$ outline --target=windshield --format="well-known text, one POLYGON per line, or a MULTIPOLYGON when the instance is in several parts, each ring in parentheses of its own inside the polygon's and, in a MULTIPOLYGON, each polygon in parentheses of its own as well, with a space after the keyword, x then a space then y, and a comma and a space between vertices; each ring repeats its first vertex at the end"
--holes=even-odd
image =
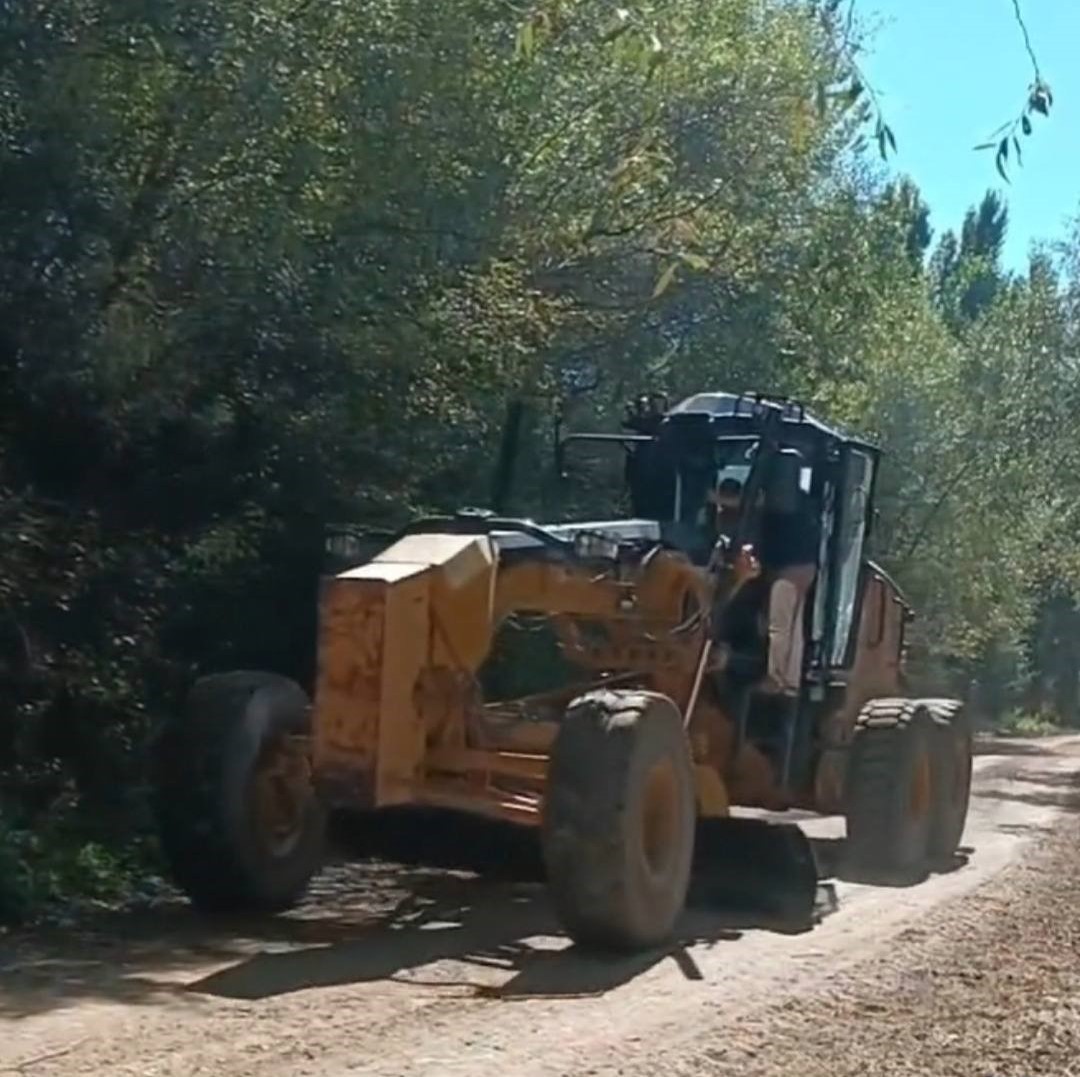
MULTIPOLYGON (((694 519, 706 503, 718 503, 732 510, 747 486, 759 444, 759 439, 741 439, 723 439, 713 444, 711 458, 705 461, 695 455, 681 461, 676 469, 674 501, 672 519, 681 521, 694 519)), ((812 486, 812 468, 804 465, 799 472, 799 486, 803 492, 809 494, 812 486)))
POLYGON ((674 470, 674 495, 670 519, 676 522, 700 524, 703 510, 713 503, 718 491, 727 491, 729 501, 739 498, 749 477, 760 438, 732 438, 687 445, 671 445, 669 450, 676 459, 674 470))

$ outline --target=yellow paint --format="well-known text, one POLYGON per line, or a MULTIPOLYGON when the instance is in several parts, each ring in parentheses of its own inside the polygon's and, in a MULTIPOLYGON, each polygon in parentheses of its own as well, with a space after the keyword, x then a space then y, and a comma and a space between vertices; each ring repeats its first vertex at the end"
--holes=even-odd
POLYGON ((707 764, 695 765, 695 779, 697 800, 699 813, 706 818, 724 817, 730 813, 730 800, 725 784, 715 769, 707 764))
MULTIPOLYGON (((495 630, 503 619, 517 611, 546 612, 576 663, 596 671, 641 673, 652 687, 678 702, 687 697, 702 639, 702 625, 674 637, 671 632, 694 609, 710 608, 712 579, 674 551, 659 551, 642 566, 630 566, 622 578, 601 566, 534 559, 502 566, 487 536, 436 534, 407 536, 372 561, 325 582, 321 599, 313 765, 316 773, 348 774, 376 805, 421 801, 429 794, 435 766, 446 780, 456 776, 465 784, 454 796, 482 798, 488 807, 511 804, 504 782, 526 770, 536 780, 536 764, 490 753, 491 748, 520 748, 545 754, 556 730, 553 723, 485 722, 475 675, 490 651, 495 630), (587 621, 603 627, 602 639, 578 629, 587 621), (479 767, 488 777, 480 787, 470 777, 479 767)), ((772 776, 744 749, 737 774, 728 775, 732 732, 727 716, 707 698, 700 699, 692 725, 697 797, 702 815, 726 815, 732 800, 755 802, 767 797, 772 776)), ((506 814, 521 818, 519 804, 506 814)))
POLYGON ((384 601, 386 646, 383 657, 380 705, 377 712, 378 744, 378 762, 375 792, 377 806, 410 802, 415 784, 423 773, 426 742, 424 722, 414 703, 414 689, 421 671, 427 666, 430 654, 430 573, 401 580, 386 592, 384 601))

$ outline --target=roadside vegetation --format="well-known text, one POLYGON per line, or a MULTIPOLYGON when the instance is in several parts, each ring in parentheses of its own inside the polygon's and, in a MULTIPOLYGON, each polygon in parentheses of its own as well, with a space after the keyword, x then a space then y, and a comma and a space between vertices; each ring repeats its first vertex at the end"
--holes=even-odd
MULTIPOLYGON (((1080 245, 1072 234, 1036 252, 1019 274, 1001 264, 1008 208, 992 191, 960 221, 933 221, 915 186, 884 171, 895 140, 859 70, 860 27, 845 5, 809 0, 643 0, 639 3, 371 0, 364 2, 25 0, 0 13, 0 746, 0 919, 19 919, 74 892, 112 900, 147 874, 142 749, 154 716, 175 705, 196 672, 250 665, 309 679, 323 526, 347 518, 392 528, 412 513, 485 503, 507 405, 527 401, 523 457, 509 510, 542 514, 618 503, 617 472, 581 466, 558 485, 549 452, 556 408, 569 428, 615 429, 624 400, 641 391, 756 387, 794 395, 888 450, 874 550, 918 608, 910 658, 921 681, 968 698, 987 722, 1027 732, 1080 721, 1080 381, 1077 376, 1080 245)), ((1038 77, 1007 138, 1005 167, 1050 109, 1050 94, 1038 77)))

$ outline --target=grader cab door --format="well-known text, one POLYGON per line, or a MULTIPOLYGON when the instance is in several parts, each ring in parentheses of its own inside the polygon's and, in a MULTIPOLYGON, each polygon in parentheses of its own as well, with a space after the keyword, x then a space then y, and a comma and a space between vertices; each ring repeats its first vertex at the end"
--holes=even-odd
POLYGON ((826 670, 844 670, 850 667, 853 655, 854 629, 858 616, 862 577, 870 519, 877 460, 872 452, 860 446, 847 445, 842 448, 832 500, 831 524, 823 538, 825 549, 825 586, 819 596, 823 601, 823 634, 821 653, 826 670))

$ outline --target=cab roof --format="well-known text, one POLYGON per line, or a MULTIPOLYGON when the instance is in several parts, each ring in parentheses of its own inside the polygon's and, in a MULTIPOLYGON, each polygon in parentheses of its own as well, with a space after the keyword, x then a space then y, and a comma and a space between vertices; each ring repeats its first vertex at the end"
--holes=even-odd
POLYGON ((799 441, 808 436, 818 441, 850 444, 879 453, 877 447, 836 427, 830 426, 805 409, 798 401, 756 393, 736 394, 718 391, 694 394, 668 409, 667 417, 676 421, 678 416, 693 416, 707 418, 718 434, 742 432, 752 433, 767 416, 779 414, 783 427, 799 441))

